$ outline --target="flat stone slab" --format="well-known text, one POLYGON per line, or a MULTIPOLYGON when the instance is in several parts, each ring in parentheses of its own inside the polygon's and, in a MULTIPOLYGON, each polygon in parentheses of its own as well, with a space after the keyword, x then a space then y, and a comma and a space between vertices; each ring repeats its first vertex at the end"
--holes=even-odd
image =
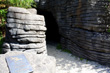
POLYGON ((45 38, 20 38, 22 39, 17 39, 18 42, 24 42, 24 43, 26 42, 29 43, 27 42, 32 43, 40 43, 45 42, 45 38))
POLYGON ((12 34, 10 35, 44 35, 46 33, 42 31, 26 31, 22 29, 18 29, 14 28, 12 29, 11 29, 8 31, 12 34))
POLYGON ((27 20, 40 21, 44 21, 44 16, 40 15, 32 14, 28 14, 18 13, 10 12, 6 15, 8 16, 6 17, 19 19, 23 20, 27 20))
POLYGON ((39 25, 35 24, 37 25, 25 25, 14 23, 9 23, 5 25, 9 28, 15 28, 27 30, 37 30, 46 31, 46 27, 45 27, 42 25, 37 24, 39 25))
POLYGON ((30 11, 29 11, 24 8, 14 7, 10 7, 9 6, 8 11, 15 12, 23 13, 27 14, 31 14, 30 11))
POLYGON ((27 38, 25 37, 30 38, 28 37, 35 38, 45 38, 47 36, 45 35, 18 35, 16 36, 11 36, 14 38, 27 38))
POLYGON ((10 43, 11 47, 18 49, 20 48, 23 49, 38 49, 44 47, 46 44, 46 42, 42 42, 44 43, 34 43, 26 44, 22 44, 10 43))
POLYGON ((28 20, 24 20, 11 18, 7 18, 7 22, 10 23, 16 23, 23 24, 27 24, 31 25, 32 24, 45 25, 45 22, 44 21, 40 21, 28 20))
POLYGON ((38 54, 23 52, 14 51, 12 52, 12 51, 5 54, 1 54, 0 57, 0 73, 9 73, 9 68, 8 70, 7 64, 5 58, 9 56, 14 56, 22 54, 24 54, 31 65, 33 69, 33 73, 55 73, 56 67, 56 61, 54 57, 49 56, 45 55, 41 55, 40 53, 40 55, 38 54))

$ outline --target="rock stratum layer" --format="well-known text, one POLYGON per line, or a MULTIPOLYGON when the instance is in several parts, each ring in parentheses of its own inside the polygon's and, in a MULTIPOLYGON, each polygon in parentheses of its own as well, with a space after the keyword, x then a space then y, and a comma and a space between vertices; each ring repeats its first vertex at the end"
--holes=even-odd
POLYGON ((61 0, 40 0, 39 2, 36 0, 34 1, 38 2, 38 9, 39 9, 51 12, 55 18, 59 27, 59 33, 60 33, 62 38, 61 39, 62 47, 68 49, 74 54, 80 57, 81 57, 92 60, 105 64, 110 64, 110 32, 109 34, 110 26, 110 5, 110 1, 106 0, 61 0))

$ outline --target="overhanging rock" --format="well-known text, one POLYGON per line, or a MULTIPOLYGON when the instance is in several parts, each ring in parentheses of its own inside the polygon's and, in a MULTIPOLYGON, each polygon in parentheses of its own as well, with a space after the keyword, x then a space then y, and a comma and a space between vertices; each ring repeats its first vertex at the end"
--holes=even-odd
POLYGON ((108 29, 110 29, 110 5, 110 1, 106 0, 102 1, 104 0, 40 0, 38 4, 38 9, 45 10, 51 12, 55 18, 59 27, 59 33, 60 33, 62 37, 61 39, 62 47, 68 49, 72 51, 72 53, 80 57, 86 58, 92 60, 105 64, 110 64, 109 59, 110 61, 110 32, 109 34, 108 29))

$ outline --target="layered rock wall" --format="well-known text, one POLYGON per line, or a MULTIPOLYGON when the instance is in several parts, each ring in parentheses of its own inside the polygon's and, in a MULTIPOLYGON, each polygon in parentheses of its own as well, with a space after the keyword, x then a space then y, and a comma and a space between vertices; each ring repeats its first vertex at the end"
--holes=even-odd
POLYGON ((36 9, 27 9, 15 7, 9 7, 8 10, 7 19, 6 30, 6 34, 5 43, 3 45, 3 52, 12 51, 25 51, 34 52, 38 54, 46 54, 47 52, 46 48, 45 33, 46 30, 44 17, 40 15, 36 15, 37 13, 36 9))
POLYGON ((109 34, 110 24, 109 26, 110 22, 110 1, 108 0, 61 0, 40 0, 38 3, 38 9, 45 10, 51 12, 56 19, 57 23, 59 27, 59 33, 60 33, 62 38, 61 39, 62 46, 63 48, 71 50, 73 54, 74 54, 80 57, 86 58, 92 60, 97 61, 104 64, 109 63, 110 57, 110 32, 109 34))

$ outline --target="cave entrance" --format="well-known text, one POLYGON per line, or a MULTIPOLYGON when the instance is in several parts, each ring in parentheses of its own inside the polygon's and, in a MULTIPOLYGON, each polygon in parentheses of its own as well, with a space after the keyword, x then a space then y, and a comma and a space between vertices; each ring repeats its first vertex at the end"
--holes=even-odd
POLYGON ((45 17, 46 29, 47 27, 46 35, 46 39, 47 43, 49 41, 57 42, 60 42, 60 36, 59 32, 58 28, 59 30, 58 25, 54 17, 51 12, 45 11, 44 11, 37 9, 39 11, 37 13, 44 16, 45 17))

